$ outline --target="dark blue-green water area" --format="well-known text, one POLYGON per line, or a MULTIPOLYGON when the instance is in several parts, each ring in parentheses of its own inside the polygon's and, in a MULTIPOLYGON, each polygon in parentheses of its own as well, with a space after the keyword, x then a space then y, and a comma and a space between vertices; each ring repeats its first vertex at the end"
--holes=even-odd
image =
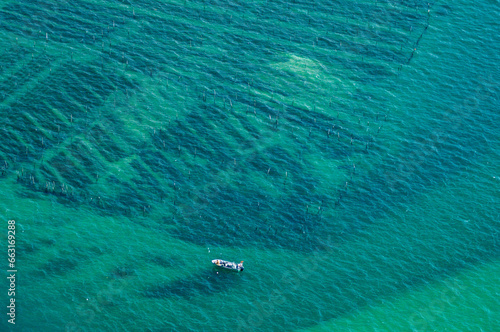
POLYGON ((498 258, 498 169, 498 101, 496 35, 491 33, 492 5, 384 2, 227 1, 99 2, 5 1, 0 7, 0 93, 1 97, 0 178, 3 192, 2 219, 15 218, 23 231, 17 247, 21 268, 19 322, 28 330, 227 330, 291 330, 334 319, 458 274, 477 265, 493 262, 498 258), (243 274, 218 274, 208 266, 213 255, 246 260, 247 268, 243 274))

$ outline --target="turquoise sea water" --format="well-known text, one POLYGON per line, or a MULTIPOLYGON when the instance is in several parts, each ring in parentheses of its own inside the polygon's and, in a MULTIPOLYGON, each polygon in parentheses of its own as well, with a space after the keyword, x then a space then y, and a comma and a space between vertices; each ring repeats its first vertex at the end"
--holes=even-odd
MULTIPOLYGON (((4 313, 1 330, 44 331, 497 331, 500 324, 500 267, 499 39, 498 1, 463 2, 329 1, 91 1, 5 1, 0 4, 0 209, 7 276, 7 220, 16 219, 16 326, 9 324, 4 313), (237 274, 214 271, 209 260, 216 258, 245 262, 245 272, 237 274)), ((4 277, 2 302, 7 306, 9 285, 4 277)))

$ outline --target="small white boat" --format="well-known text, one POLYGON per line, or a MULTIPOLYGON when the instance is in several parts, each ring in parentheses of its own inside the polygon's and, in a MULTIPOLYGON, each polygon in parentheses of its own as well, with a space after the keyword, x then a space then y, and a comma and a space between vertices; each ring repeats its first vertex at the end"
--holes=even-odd
POLYGON ((243 263, 243 261, 242 261, 238 264, 231 262, 219 259, 216 259, 212 260, 213 265, 214 263, 217 267, 226 268, 224 269, 234 270, 239 272, 244 270, 243 263))

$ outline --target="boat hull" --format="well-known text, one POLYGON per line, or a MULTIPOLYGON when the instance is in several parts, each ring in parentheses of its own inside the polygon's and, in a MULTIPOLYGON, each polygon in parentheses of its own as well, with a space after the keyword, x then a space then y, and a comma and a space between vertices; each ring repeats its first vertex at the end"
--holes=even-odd
POLYGON ((219 259, 215 259, 211 262, 217 267, 223 269, 235 271, 240 272, 244 270, 243 263, 244 262, 237 264, 233 262, 223 260, 219 259))

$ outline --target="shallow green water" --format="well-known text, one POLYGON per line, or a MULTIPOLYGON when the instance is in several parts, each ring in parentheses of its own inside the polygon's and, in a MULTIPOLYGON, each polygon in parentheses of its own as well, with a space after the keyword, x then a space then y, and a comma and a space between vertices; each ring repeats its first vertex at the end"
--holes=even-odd
MULTIPOLYGON (((500 323, 498 298, 487 295, 498 290, 498 271, 499 245, 499 135, 497 2, 468 3, 367 1, 257 1, 241 2, 219 1, 40 1, 4 1, 0 6, 0 125, 0 216, 7 232, 7 220, 16 219, 17 307, 16 329, 26 331, 146 330, 150 331, 291 330, 443 330, 493 330, 500 323), (209 263, 213 257, 245 262, 245 271, 239 275, 215 272, 209 263)), ((12 328, 4 318, 2 328, 12 328)))

